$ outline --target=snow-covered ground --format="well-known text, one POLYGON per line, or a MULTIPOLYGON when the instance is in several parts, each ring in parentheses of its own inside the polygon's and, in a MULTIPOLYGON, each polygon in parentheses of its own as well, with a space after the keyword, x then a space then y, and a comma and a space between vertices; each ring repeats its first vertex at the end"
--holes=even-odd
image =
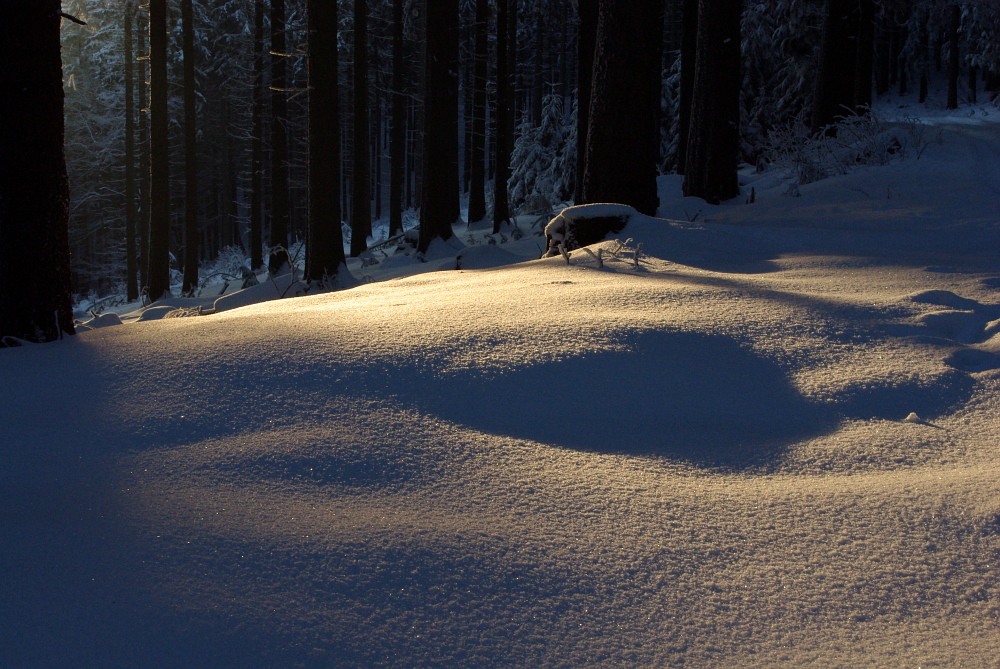
POLYGON ((5 667, 484 666, 990 666, 1000 652, 1000 116, 966 111, 927 120, 932 141, 920 156, 799 187, 799 198, 772 172, 743 175, 757 202, 713 207, 680 196, 677 178, 661 178, 662 220, 636 217, 619 236, 641 259, 605 241, 603 269, 587 252, 535 261, 544 243, 526 219, 521 240, 458 231, 461 243, 422 264, 404 256, 351 271, 366 283, 350 290, 254 304, 209 315, 103 327, 54 344, 0 350, 0 665, 5 667), (421 268, 462 269, 405 276, 421 268))

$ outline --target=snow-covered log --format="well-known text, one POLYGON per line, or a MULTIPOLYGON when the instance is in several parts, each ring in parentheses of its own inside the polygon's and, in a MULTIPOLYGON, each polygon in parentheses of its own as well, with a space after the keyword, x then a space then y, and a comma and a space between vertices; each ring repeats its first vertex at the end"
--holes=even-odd
POLYGON ((611 234, 620 232, 628 222, 630 218, 638 213, 633 207, 617 204, 588 204, 566 208, 546 225, 544 230, 547 244, 545 257, 551 257, 560 254, 560 244, 567 251, 587 246, 601 241, 611 234))

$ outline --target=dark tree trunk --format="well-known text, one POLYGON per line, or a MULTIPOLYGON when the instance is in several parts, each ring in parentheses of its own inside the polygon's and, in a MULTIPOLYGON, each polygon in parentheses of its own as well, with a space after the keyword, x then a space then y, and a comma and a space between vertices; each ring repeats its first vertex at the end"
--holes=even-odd
POLYGON ((68 238, 69 190, 64 152, 63 83, 60 49, 60 2, 56 0, 9 0, 0 27, 0 141, 3 150, 0 154, 0 347, 4 346, 4 336, 39 342, 52 341, 74 332, 70 280, 70 254, 68 238))
POLYGON ((487 110, 488 41, 489 5, 488 0, 476 0, 475 51, 472 138, 468 222, 478 222, 486 218, 485 183, 486 114, 487 110))
POLYGON ((693 95, 697 54, 698 26, 698 0, 683 0, 683 10, 681 48, 681 69, 679 99, 677 170, 678 174, 686 174, 688 144, 691 121, 691 107, 693 95))
POLYGON ((137 214, 136 203, 135 138, 134 62, 132 29, 135 12, 135 6, 132 0, 127 0, 125 7, 124 29, 125 127, 125 193, 126 205, 125 209, 126 219, 126 299, 130 302, 136 301, 139 295, 138 288, 136 229, 137 214))
POLYGON ((513 47, 508 34, 509 13, 511 0, 496 0, 497 11, 496 22, 497 35, 496 42, 497 62, 496 71, 497 83, 496 106, 496 166, 495 170, 493 232, 499 234, 502 223, 509 220, 510 216, 508 192, 513 126, 513 93, 511 84, 512 72, 510 65, 513 47))
POLYGON ((276 274, 288 261, 288 226, 289 222, 288 163, 286 76, 285 0, 271 0, 271 147, 271 228, 270 241, 272 249, 268 265, 272 274, 276 274))
POLYGON ((182 0, 181 5, 183 28, 183 86, 184 94, 185 138, 185 247, 182 294, 192 296, 197 286, 199 261, 198 248, 197 156, 195 68, 193 12, 192 0, 182 0))
POLYGON ((263 135, 264 91, 263 87, 264 67, 264 0, 254 0, 254 42, 253 93, 251 131, 252 136, 251 161, 251 186, 249 240, 251 269, 257 272, 263 265, 263 243, 262 230, 263 208, 263 135))
POLYGON ((933 51, 935 67, 935 72, 941 72, 943 68, 943 61, 942 56, 944 37, 943 31, 938 30, 935 39, 933 51))
POLYGON ((701 197, 711 204, 735 197, 740 193, 737 172, 739 141, 740 41, 741 0, 701 0, 699 4, 697 55, 685 176, 683 188, 684 195, 701 197))
MULTIPOLYGON (((662 2, 658 0, 627 1, 623 0, 601 0, 594 63, 593 91, 584 182, 584 200, 591 203, 600 202, 627 204, 645 214, 654 215, 658 206, 656 175, 658 144, 651 141, 657 131, 657 109, 660 97, 658 77, 654 80, 650 73, 659 73, 662 30, 651 17, 662 16, 662 2)), ((735 21, 739 25, 739 10, 735 21)))
POLYGON ((864 109, 870 109, 873 101, 872 96, 874 64, 875 15, 876 11, 874 0, 859 0, 859 19, 856 52, 856 67, 854 83, 853 104, 854 109, 861 114, 864 109))
POLYGON ((815 90, 811 129, 815 135, 855 109, 855 90, 857 86, 857 41, 859 22, 857 3, 850 0, 827 0, 826 5, 815 90))
POLYGON ((419 251, 426 251, 434 238, 448 239, 453 235, 452 226, 458 219, 458 55, 459 13, 457 0, 436 0, 427 3, 426 78, 424 150, 424 164, 419 251))
POLYGON ((138 234, 139 256, 138 266, 140 294, 148 285, 149 230, 151 201, 149 184, 150 167, 149 136, 147 122, 147 96, 146 63, 148 59, 146 44, 146 37, 148 33, 148 23, 144 21, 141 12, 136 12, 136 29, 138 61, 138 113, 137 117, 138 131, 139 176, 137 186, 139 194, 138 234))
POLYGON ((541 123, 544 93, 543 56, 544 45, 543 12, 544 2, 536 0, 535 7, 534 53, 533 62, 531 121, 533 127, 539 127, 541 123))
POLYGON ((308 118, 309 136, 309 176, 310 202, 306 260, 306 278, 311 281, 323 282, 335 278, 346 261, 341 226, 340 195, 340 118, 338 92, 338 20, 337 3, 326 0, 308 0, 309 39, 309 79, 310 85, 308 118))
POLYGON ((907 61, 905 57, 901 55, 899 61, 899 73, 898 77, 899 81, 898 94, 901 96, 906 95, 908 92, 907 61))
POLYGON ((958 105, 959 52, 958 45, 958 39, 961 16, 961 11, 959 5, 952 5, 950 11, 950 22, 948 35, 949 43, 949 65, 948 76, 947 109, 957 109, 958 105))
POLYGON ((972 105, 977 103, 977 86, 978 68, 972 64, 969 68, 969 101, 972 105))
POLYGON ((155 301, 169 291, 169 247, 170 215, 167 80, 167 11, 166 0, 149 0, 150 86, 150 195, 151 201, 148 291, 150 300, 155 301))
POLYGON ((584 204, 583 187, 586 164, 587 148, 592 91, 594 62, 594 54, 596 46, 599 0, 579 0, 578 70, 577 119, 577 161, 574 200, 576 204, 584 204))
POLYGON ((404 0, 393 0, 392 108, 390 147, 390 198, 389 213, 390 237, 402 232, 402 205, 405 175, 406 99, 404 94, 403 21, 403 10, 404 0))
POLYGON ((354 0, 354 25, 353 136, 352 200, 351 215, 351 256, 356 257, 367 249, 367 239, 371 232, 371 192, 370 188, 371 172, 370 155, 371 151, 370 132, 367 33, 367 0, 354 0))

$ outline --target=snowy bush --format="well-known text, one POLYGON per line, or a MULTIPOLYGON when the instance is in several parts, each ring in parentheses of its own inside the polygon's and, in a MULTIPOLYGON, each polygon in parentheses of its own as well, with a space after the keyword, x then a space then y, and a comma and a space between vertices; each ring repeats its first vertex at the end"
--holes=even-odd
POLYGON ((565 119, 563 96, 549 94, 545 99, 541 124, 536 128, 525 122, 521 126, 511 159, 511 175, 508 186, 511 205, 520 213, 541 213, 550 210, 553 204, 565 199, 572 190, 576 162, 575 129, 575 118, 571 116, 570 123, 565 119))
POLYGON ((922 126, 911 121, 890 125, 876 112, 869 110, 862 114, 848 113, 840 121, 814 136, 801 118, 770 131, 763 156, 771 166, 793 172, 799 184, 807 184, 837 175, 848 174, 866 166, 886 165, 895 160, 904 159, 911 148, 918 159, 926 145, 922 126))

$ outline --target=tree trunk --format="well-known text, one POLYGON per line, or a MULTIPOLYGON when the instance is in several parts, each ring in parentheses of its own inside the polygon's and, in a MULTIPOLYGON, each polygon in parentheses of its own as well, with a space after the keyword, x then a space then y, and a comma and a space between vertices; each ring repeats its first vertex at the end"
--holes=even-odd
POLYGON ((509 39, 508 31, 510 0, 496 0, 497 11, 496 22, 497 35, 496 40, 497 65, 496 70, 497 83, 496 106, 496 163, 494 185, 494 199, 493 234, 499 233, 502 223, 510 219, 508 190, 513 126, 512 90, 511 83, 512 71, 509 66, 511 59, 512 43, 509 39))
POLYGON ((686 175, 687 163, 687 154, 691 121, 691 107, 693 95, 697 54, 698 26, 698 0, 683 0, 683 21, 681 45, 681 64, 679 102, 677 165, 677 173, 686 175))
POLYGON ((367 0, 354 0, 354 13, 353 150, 351 226, 352 232, 350 255, 356 257, 367 249, 367 239, 371 232, 371 192, 370 188, 371 172, 370 156, 371 152, 370 131, 367 32, 367 0))
POLYGON ((857 85, 857 39, 859 31, 859 16, 857 10, 857 3, 850 0, 827 0, 826 5, 815 90, 811 129, 813 134, 819 133, 855 108, 855 92, 857 85))
POLYGON ((426 76, 424 150, 424 163, 419 250, 425 252, 434 238, 448 239, 453 235, 452 226, 458 219, 458 53, 459 13, 457 0, 436 0, 427 3, 426 76))
POLYGON ((288 162, 286 75, 285 0, 271 0, 271 146, 271 227, 270 242, 272 249, 268 265, 272 274, 278 273, 282 266, 288 263, 289 255, 287 251, 289 245, 288 230, 289 219, 288 162))
POLYGON ((130 302, 136 301, 139 295, 138 286, 136 228, 137 215, 136 204, 135 137, 135 104, 134 91, 135 87, 133 67, 134 58, 132 29, 135 11, 135 6, 132 0, 127 0, 125 6, 124 29, 125 127, 125 193, 126 205, 125 209, 126 221, 126 299, 130 302))
POLYGON ((185 132, 185 247, 182 294, 192 296, 197 286, 199 262, 198 247, 197 156, 195 66, 193 12, 192 0, 182 0, 181 5, 183 28, 183 76, 185 132))
POLYGON ((531 123, 533 127, 539 127, 541 123, 544 93, 543 56, 544 43, 543 32, 543 12, 544 2, 536 0, 535 5, 534 53, 533 62, 532 89, 531 123))
POLYGON ((590 113, 592 94, 593 74, 597 32, 599 0, 579 0, 578 70, 577 117, 577 159, 574 204, 584 204, 583 186, 585 174, 590 113))
POLYGON ((874 68, 874 49, 876 8, 874 0, 860 0, 858 32, 856 51, 856 68, 854 81, 853 108, 860 113, 865 109, 870 109, 873 101, 872 95, 874 68))
POLYGON ((486 216, 485 187, 486 112, 487 99, 486 92, 488 71, 488 37, 489 5, 488 0, 476 0, 475 51, 472 138, 469 201, 468 219, 470 223, 482 221, 486 216))
POLYGON ((254 43, 253 92, 251 130, 251 179, 249 240, 251 269, 256 272, 263 266, 262 233, 263 205, 263 118, 264 96, 263 84, 264 26, 264 0, 254 0, 254 43))
POLYGON ((392 109, 390 147, 390 180, 389 235, 393 236, 402 232, 402 205, 405 175, 406 101, 404 93, 403 22, 403 8, 404 0, 393 0, 392 109))
POLYGON ((138 138, 139 172, 137 187, 139 194, 138 235, 139 255, 138 265, 140 294, 148 287, 149 230, 151 201, 149 176, 150 172, 150 156, 149 135, 147 123, 147 90, 146 63, 148 59, 146 40, 148 33, 148 21, 143 20, 141 13, 136 11, 136 30, 138 59, 138 138))
POLYGON ((169 244, 170 220, 169 163, 168 128, 167 36, 167 0, 149 0, 150 88, 150 237, 148 291, 150 300, 154 302, 169 291, 169 244))
POLYGON ((594 63, 593 89, 584 182, 584 200, 591 203, 600 202, 627 204, 645 214, 654 215, 658 206, 656 175, 658 143, 651 141, 657 131, 657 110, 660 98, 659 79, 650 75, 659 72, 662 29, 651 17, 662 16, 662 1, 646 0, 627 2, 623 0, 601 0, 594 63))
POLYGON ((11 0, 5 4, 4 18, 0 25, 0 99, 0 229, 0 347, 4 346, 4 336, 39 342, 52 341, 74 332, 70 287, 70 254, 68 238, 69 190, 64 151, 63 82, 60 49, 60 4, 58 0, 11 0))
POLYGON ((341 226, 340 193, 340 118, 338 92, 338 20, 337 3, 326 0, 308 0, 309 38, 309 81, 310 85, 308 118, 309 146, 309 180, 310 202, 306 260, 306 278, 311 281, 323 282, 335 278, 346 261, 341 226))
POLYGON ((977 103, 977 83, 978 69, 974 64, 969 67, 969 101, 972 105, 977 103))
POLYGON ((957 109, 958 105, 959 52, 958 45, 958 38, 961 16, 961 11, 959 5, 952 5, 950 10, 951 14, 948 36, 949 40, 949 65, 948 76, 947 109, 957 109))
POLYGON ((698 20, 698 43, 691 111, 691 120, 683 189, 684 195, 700 197, 712 204, 735 197, 740 193, 737 172, 739 144, 740 39, 741 0, 700 0, 698 20))

